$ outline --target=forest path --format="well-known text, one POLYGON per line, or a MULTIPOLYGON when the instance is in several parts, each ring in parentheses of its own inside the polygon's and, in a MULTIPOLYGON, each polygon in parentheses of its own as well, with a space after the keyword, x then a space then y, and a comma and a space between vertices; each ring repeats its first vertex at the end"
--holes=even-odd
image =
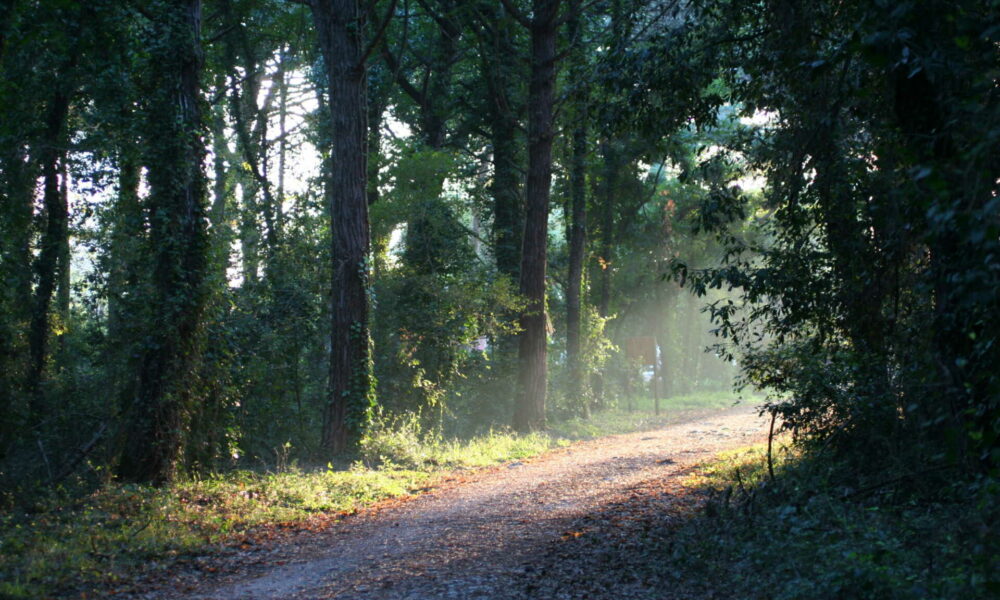
MULTIPOLYGON (((357 598, 375 599, 436 598, 550 598, 607 597, 596 590, 572 592, 558 585, 560 569, 567 580, 578 581, 581 568, 598 569, 602 566, 557 550, 582 534, 574 529, 592 529, 592 536, 610 539, 622 533, 617 516, 639 497, 647 512, 668 513, 684 502, 675 492, 682 490, 678 482, 686 469, 722 450, 747 445, 766 436, 764 423, 751 406, 741 407, 652 431, 613 436, 582 442, 531 459, 477 472, 459 483, 446 484, 407 502, 391 502, 366 511, 299 542, 293 554, 215 582, 207 582, 188 594, 169 593, 158 597, 230 600, 357 598), (574 565, 546 567, 546 561, 561 559, 578 560, 574 565), (604 513, 604 529, 583 525, 604 513)), ((626 597, 642 597, 656 590, 640 589, 626 597)))

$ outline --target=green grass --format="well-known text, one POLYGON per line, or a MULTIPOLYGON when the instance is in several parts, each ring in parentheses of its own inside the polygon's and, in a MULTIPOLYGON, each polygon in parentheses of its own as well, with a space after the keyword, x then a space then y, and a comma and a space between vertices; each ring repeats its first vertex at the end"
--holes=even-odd
POLYGON ((430 473, 406 470, 378 470, 357 469, 346 471, 289 472, 264 474, 242 471, 206 480, 178 482, 163 490, 142 486, 110 485, 83 499, 54 501, 31 514, 7 513, 0 516, 0 574, 0 597, 35 598, 71 589, 83 583, 113 584, 153 561, 171 560, 183 555, 211 551, 260 527, 302 522, 319 513, 342 513, 379 500, 408 493, 427 483, 430 473))
POLYGON ((35 598, 85 590, 106 590, 120 583, 126 585, 135 574, 184 557, 216 552, 254 536, 267 536, 270 531, 322 522, 384 499, 414 493, 433 484, 434 478, 450 471, 483 467, 534 456, 574 440, 652 428, 708 411, 729 407, 734 403, 730 394, 701 394, 663 400, 659 417, 652 414, 652 400, 639 400, 634 411, 618 409, 600 412, 588 421, 576 420, 555 424, 550 432, 521 435, 499 430, 470 440, 444 440, 423 434, 414 418, 380 423, 362 443, 361 460, 348 470, 290 468, 276 473, 236 471, 201 480, 179 481, 164 489, 118 484, 107 485, 87 497, 53 499, 30 512, 0 512, 0 598, 35 598))
POLYGON ((944 481, 933 494, 915 494, 891 485, 844 487, 843 473, 833 476, 828 462, 783 449, 775 454, 775 479, 769 479, 764 445, 723 454, 688 478, 687 483, 710 494, 704 513, 683 524, 673 535, 668 548, 657 548, 663 570, 678 577, 695 595, 713 593, 717 597, 791 599, 971 599, 1000 597, 1000 544, 997 539, 999 517, 997 481, 984 480, 974 484, 944 481))
MULTIPOLYGON (((621 401, 616 408, 596 413, 589 419, 573 419, 551 425, 551 433, 556 436, 572 440, 578 440, 652 429, 672 424, 704 414, 733 407, 738 398, 731 392, 703 392, 671 397, 660 400, 660 415, 655 414, 655 400, 645 396, 621 401)), ((753 405, 762 401, 760 397, 749 396, 741 400, 743 404, 753 405)))

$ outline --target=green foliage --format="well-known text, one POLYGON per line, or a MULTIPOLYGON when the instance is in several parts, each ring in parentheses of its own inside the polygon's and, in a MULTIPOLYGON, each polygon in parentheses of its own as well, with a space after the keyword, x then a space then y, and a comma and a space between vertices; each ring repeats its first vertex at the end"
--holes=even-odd
MULTIPOLYGON (((373 209, 373 227, 377 236, 387 237, 401 223, 405 223, 405 233, 400 239, 400 247, 389 249, 381 260, 387 264, 375 282, 376 309, 374 330, 377 373, 382 389, 383 404, 388 411, 414 411, 424 416, 424 425, 440 429, 454 410, 463 411, 461 382, 468 378, 478 379, 491 364, 490 357, 478 348, 484 339, 495 340, 512 333, 513 325, 505 318, 522 304, 510 279, 492 273, 481 256, 475 253, 466 219, 476 208, 470 205, 471 190, 445 186, 447 182, 460 181, 467 166, 454 153, 428 149, 404 151, 385 175, 392 188, 373 209)), ((485 404, 486 398, 474 399, 485 404)))
MULTIPOLYGON (((127 464, 145 441, 160 440, 156 479, 177 468, 184 477, 273 461, 273 449, 293 439, 292 456, 307 459, 318 453, 330 354, 330 200, 324 188, 330 157, 328 90, 307 7, 278 0, 236 0, 203 6, 200 40, 180 6, 158 1, 137 6, 106 0, 74 4, 56 0, 5 5, 0 17, 0 209, 0 413, 0 479, 4 504, 23 502, 61 485, 82 494, 108 480, 108 466, 127 464), (68 172, 69 227, 57 242, 69 248, 71 279, 56 291, 71 307, 41 310, 37 328, 50 349, 40 357, 42 376, 29 382, 31 309, 45 292, 36 255, 49 237, 40 189, 42 161, 55 147, 68 172), (60 93, 70 98, 63 140, 46 141, 47 120, 60 93), (32 401, 54 410, 35 427, 27 428, 32 401), (311 154, 325 162, 313 173, 311 154)), ((527 65, 499 58, 527 50, 529 34, 500 6, 433 1, 409 7, 387 26, 385 50, 369 56, 369 210, 374 247, 371 260, 372 352, 355 370, 347 422, 358 436, 367 427, 377 390, 384 419, 419 413, 421 431, 472 436, 509 422, 517 313, 524 306, 517 289, 527 65)), ((690 151, 690 139, 662 140, 693 113, 684 105, 697 98, 699 115, 716 101, 699 91, 715 77, 709 52, 680 64, 700 25, 628 0, 611 12, 596 4, 580 15, 577 33, 558 42, 577 57, 576 69, 557 83, 562 94, 593 86, 589 105, 575 106, 568 119, 590 122, 587 147, 610 135, 617 154, 618 185, 599 172, 596 153, 585 161, 586 181, 609 192, 615 259, 608 266, 614 292, 608 319, 584 303, 583 379, 607 374, 609 404, 629 372, 611 344, 659 322, 686 318, 671 307, 652 317, 659 260, 675 247, 658 242, 668 203, 637 164, 690 151)), ((561 323, 553 317, 554 417, 579 413, 598 396, 588 384, 568 395, 561 323)), ((670 362, 671 380, 688 371, 699 374, 686 389, 713 379, 711 372, 670 362)), ((549 273, 562 272, 565 253, 554 236, 549 273)), ((554 276, 549 300, 555 316, 565 296, 554 276)), ((671 351, 681 355, 691 345, 672 341, 671 351)), ((606 225, 592 221, 593 240, 606 225)), ((130 478, 150 477, 137 466, 130 478)))
POLYGON ((400 415, 392 419, 380 416, 361 441, 361 456, 367 465, 381 465, 387 469, 400 468, 427 469, 443 468, 448 469, 481 467, 532 456, 561 443, 559 439, 539 433, 519 435, 504 431, 494 431, 465 440, 454 439, 447 440, 437 431, 424 431, 418 413, 400 415))
POLYGON ((755 5, 716 3, 712 10, 719 18, 720 38, 737 31, 760 32, 752 41, 730 47, 728 87, 747 117, 769 115, 772 125, 732 148, 768 177, 765 203, 752 236, 734 235, 729 224, 754 210, 737 188, 715 197, 707 227, 719 233, 725 249, 723 266, 699 271, 679 270, 698 293, 731 287, 744 291, 743 302, 715 302, 712 312, 731 351, 745 358, 747 382, 776 389, 773 407, 801 437, 866 471, 934 463, 961 464, 969 472, 994 469, 999 428, 997 362, 998 244, 995 153, 985 150, 998 133, 998 111, 991 101, 995 66, 987 49, 996 37, 997 9, 978 2, 869 3, 816 2, 799 10, 777 1, 755 5), (980 49, 955 41, 969 39, 983 45, 980 49))
MULTIPOLYGON (((731 392, 699 392, 663 398, 657 403, 648 393, 619 399, 616 405, 612 408, 593 413, 589 418, 573 418, 551 424, 550 431, 553 435, 570 440, 590 439, 609 435, 648 430, 666 426, 702 415, 733 407, 737 401, 731 392), (656 403, 660 408, 660 415, 655 414, 656 403)), ((753 404, 759 397, 749 397, 739 401, 753 404)))
POLYGON ((673 536, 673 547, 666 551, 667 567, 686 574, 679 577, 696 590, 719 590, 719 582, 724 582, 724 593, 735 597, 788 599, 881 598, 901 599, 946 598, 992 598, 997 590, 998 549, 996 539, 996 484, 991 483, 971 489, 930 471, 907 480, 904 488, 894 481, 862 481, 851 487, 842 487, 842 475, 831 472, 829 463, 781 447, 774 457, 776 480, 770 481, 764 445, 724 454, 689 477, 688 484, 710 495, 706 512, 681 527, 673 536))
POLYGON ((547 406, 547 410, 557 422, 584 414, 585 408, 595 403, 596 399, 592 389, 588 386, 583 389, 582 393, 575 395, 570 392, 573 388, 568 380, 569 377, 580 376, 586 381, 606 371, 611 359, 619 350, 608 337, 606 330, 608 322, 614 317, 601 317, 595 306, 587 304, 582 307, 580 329, 580 373, 572 375, 564 359, 564 352, 550 354, 553 374, 550 383, 550 401, 547 406))
POLYGON ((108 586, 141 572, 158 562, 168 562, 215 550, 253 534, 258 528, 305 521, 318 514, 351 512, 361 506, 414 491, 428 481, 428 472, 396 470, 378 471, 355 469, 344 471, 322 470, 306 472, 293 468, 282 472, 262 474, 248 471, 239 471, 203 480, 180 481, 168 488, 156 489, 144 486, 108 486, 82 499, 64 498, 50 500, 30 513, 11 512, 0 515, 0 528, 4 533, 0 551, 0 589, 6 597, 31 598, 76 591, 95 585, 108 586))
POLYGON ((438 432, 424 430, 418 415, 395 417, 378 415, 361 443, 361 457, 369 467, 358 464, 346 470, 300 468, 291 456, 293 448, 287 443, 273 449, 278 469, 266 472, 239 470, 202 479, 182 479, 167 487, 110 484, 84 496, 73 490, 36 501, 29 512, 13 508, 0 513, 0 588, 6 596, 28 598, 121 585, 148 569, 211 552, 282 526, 352 511, 383 499, 407 494, 426 487, 436 474, 450 470, 484 467, 531 457, 576 440, 661 426, 690 416, 732 405, 731 395, 706 394, 665 399, 662 416, 653 416, 651 400, 640 400, 634 412, 617 410, 594 414, 593 420, 562 423, 551 432, 520 435, 498 430, 464 440, 443 438, 438 432))
POLYGON ((419 413, 402 414, 391 419, 383 415, 377 417, 360 441, 360 456, 367 466, 396 465, 406 468, 420 468, 430 463, 430 449, 436 440, 430 439, 423 432, 419 413))

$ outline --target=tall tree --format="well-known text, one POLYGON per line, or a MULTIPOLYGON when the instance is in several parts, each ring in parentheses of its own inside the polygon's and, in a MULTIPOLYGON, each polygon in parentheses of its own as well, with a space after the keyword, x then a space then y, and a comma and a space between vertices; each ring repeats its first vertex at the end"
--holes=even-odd
POLYGON ((149 188, 148 213, 153 260, 152 299, 155 315, 147 330, 138 366, 137 382, 127 404, 129 416, 118 473, 123 480, 163 483, 173 475, 182 444, 185 427, 185 404, 189 390, 186 381, 198 350, 197 340, 204 301, 204 283, 208 251, 208 240, 205 217, 205 180, 202 170, 204 154, 199 89, 202 62, 201 35, 201 0, 151 1, 145 14, 148 20, 148 62, 144 66, 143 141, 149 188))
POLYGON ((0 124, 0 278, 4 281, 0 295, 0 408, 7 417, 0 427, 0 455, 10 448, 5 444, 23 434, 17 428, 28 413, 35 422, 42 416, 43 380, 47 367, 52 297, 58 283, 60 249, 66 239, 66 212, 60 186, 60 164, 66 148, 66 122, 78 79, 77 67, 84 36, 80 34, 82 17, 91 13, 90 7, 41 2, 29 9, 25 3, 7 3, 0 10, 0 106, 4 108, 0 124), (39 175, 42 180, 41 214, 35 219, 36 191, 39 175))
MULTIPOLYGON (((570 196, 568 222, 568 234, 569 258, 566 291, 566 346, 571 398, 575 400, 582 394, 581 342, 580 338, 581 318, 581 298, 583 286, 583 270, 586 248, 586 160, 588 148, 587 109, 589 93, 585 81, 585 67, 584 48, 580 39, 581 31, 580 15, 574 13, 567 23, 567 33, 571 44, 575 45, 573 63, 570 69, 571 85, 576 86, 572 98, 572 124, 570 170, 570 196)), ((581 402, 584 412, 589 412, 589 403, 581 402)))
POLYGON ((42 236, 40 252, 35 264, 37 283, 35 290, 29 338, 30 356, 28 387, 32 421, 39 419, 44 413, 42 385, 47 358, 50 327, 51 300, 58 282, 59 260, 62 245, 66 242, 68 236, 66 199, 61 192, 60 177, 60 158, 65 156, 61 149, 70 103, 70 93, 64 89, 57 89, 48 105, 43 139, 39 157, 43 179, 43 204, 46 217, 46 226, 42 236))
POLYGON ((561 0, 533 0, 531 17, 523 16, 505 0, 505 5, 531 32, 531 69, 528 106, 528 168, 525 223, 520 273, 520 291, 527 301, 520 323, 518 388, 513 423, 518 432, 543 428, 545 424, 545 402, 547 390, 547 342, 546 283, 548 220, 552 171, 553 113, 556 64, 556 46, 561 0))
MULTIPOLYGON (((369 316, 370 231, 367 195, 367 170, 366 61, 371 48, 364 47, 364 15, 358 0, 313 0, 310 4, 325 65, 331 126, 330 167, 326 184, 331 223, 332 294, 331 302, 332 320, 329 386, 323 426, 323 447, 334 453, 343 452, 357 442, 363 430, 374 402, 369 316)), ((392 2, 372 44, 376 44, 395 6, 392 2)))

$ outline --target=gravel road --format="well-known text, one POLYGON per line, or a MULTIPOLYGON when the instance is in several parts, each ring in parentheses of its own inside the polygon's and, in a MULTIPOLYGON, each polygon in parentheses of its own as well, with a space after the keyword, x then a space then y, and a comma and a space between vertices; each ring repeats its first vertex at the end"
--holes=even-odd
POLYGON ((553 544, 565 539, 576 522, 615 506, 635 490, 653 483, 669 490, 682 471, 722 450, 754 443, 765 435, 764 423, 751 407, 742 407, 657 430, 609 437, 575 444, 533 459, 479 472, 457 483, 445 484, 408 502, 396 502, 368 511, 310 536, 293 554, 201 585, 188 594, 167 590, 161 598, 195 598, 205 600, 337 599, 540 598, 538 586, 538 559, 550 555, 553 544))

